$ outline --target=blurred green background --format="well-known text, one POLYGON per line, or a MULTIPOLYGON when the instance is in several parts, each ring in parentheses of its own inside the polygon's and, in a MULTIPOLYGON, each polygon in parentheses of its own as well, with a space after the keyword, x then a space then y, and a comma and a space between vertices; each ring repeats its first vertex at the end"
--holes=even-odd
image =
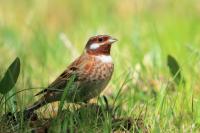
MULTIPOLYGON (((89 37, 99 34, 108 34, 118 38, 118 42, 112 47, 112 54, 115 65, 115 70, 113 78, 104 94, 112 97, 116 95, 117 91, 123 82, 128 74, 129 80, 123 88, 124 92, 119 101, 123 101, 127 115, 136 115, 141 105, 148 105, 148 114, 145 120, 147 124, 151 124, 152 129, 159 128, 163 130, 176 131, 189 131, 195 129, 197 130, 200 124, 200 85, 199 81, 200 77, 200 16, 200 1, 196 0, 100 0, 87 0, 83 1, 75 0, 60 0, 56 1, 44 0, 21 0, 17 1, 11 0, 0 0, 0 76, 3 76, 6 69, 16 56, 20 57, 22 64, 20 78, 15 89, 20 90, 33 87, 45 87, 62 72, 73 59, 81 54, 89 37), (186 86, 180 85, 172 85, 173 87, 166 86, 167 82, 172 79, 167 66, 167 55, 170 54, 176 58, 180 66, 186 82, 186 86), (131 111, 134 107, 135 111, 131 111)), ((17 95, 17 100, 18 106, 25 107, 33 102, 34 94, 40 90, 29 90, 17 95)))

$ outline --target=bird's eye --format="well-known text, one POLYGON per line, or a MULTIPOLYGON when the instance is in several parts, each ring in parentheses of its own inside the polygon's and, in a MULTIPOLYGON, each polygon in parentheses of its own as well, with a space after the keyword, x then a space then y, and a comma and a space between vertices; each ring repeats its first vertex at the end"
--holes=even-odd
POLYGON ((98 38, 98 42, 102 42, 103 40, 103 38, 98 38))

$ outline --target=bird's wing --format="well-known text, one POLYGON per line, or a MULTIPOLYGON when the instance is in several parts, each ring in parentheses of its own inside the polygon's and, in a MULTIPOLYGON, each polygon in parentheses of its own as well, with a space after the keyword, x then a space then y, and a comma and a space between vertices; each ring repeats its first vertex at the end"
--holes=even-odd
POLYGON ((92 63, 93 61, 89 59, 85 56, 81 56, 75 60, 72 64, 68 66, 66 70, 59 76, 58 77, 55 81, 50 84, 47 88, 40 92, 36 94, 36 96, 49 91, 54 91, 65 88, 65 87, 72 76, 73 75, 75 75, 76 76, 74 82, 80 81, 85 79, 85 72, 86 74, 88 70, 92 67, 92 63))

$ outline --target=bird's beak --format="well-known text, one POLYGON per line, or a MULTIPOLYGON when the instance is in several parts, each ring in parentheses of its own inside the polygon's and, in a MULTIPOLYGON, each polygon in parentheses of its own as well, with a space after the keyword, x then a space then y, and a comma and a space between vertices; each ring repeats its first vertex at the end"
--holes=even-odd
POLYGON ((113 42, 119 41, 115 38, 111 38, 108 40, 110 44, 115 43, 113 42))

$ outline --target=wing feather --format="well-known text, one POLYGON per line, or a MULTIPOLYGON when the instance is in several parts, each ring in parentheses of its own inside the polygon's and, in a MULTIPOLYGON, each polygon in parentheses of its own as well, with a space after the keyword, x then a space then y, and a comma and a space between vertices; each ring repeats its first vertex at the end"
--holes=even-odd
POLYGON ((74 82, 80 81, 84 79, 85 77, 81 76, 86 74, 82 74, 85 73, 82 69, 87 67, 86 71, 87 70, 92 66, 87 64, 91 64, 91 60, 88 60, 89 58, 85 56, 81 56, 78 58, 68 66, 66 70, 59 76, 45 89, 36 94, 36 96, 41 94, 46 93, 50 91, 53 91, 65 88, 65 87, 70 79, 72 75, 76 75, 75 81, 74 82))

